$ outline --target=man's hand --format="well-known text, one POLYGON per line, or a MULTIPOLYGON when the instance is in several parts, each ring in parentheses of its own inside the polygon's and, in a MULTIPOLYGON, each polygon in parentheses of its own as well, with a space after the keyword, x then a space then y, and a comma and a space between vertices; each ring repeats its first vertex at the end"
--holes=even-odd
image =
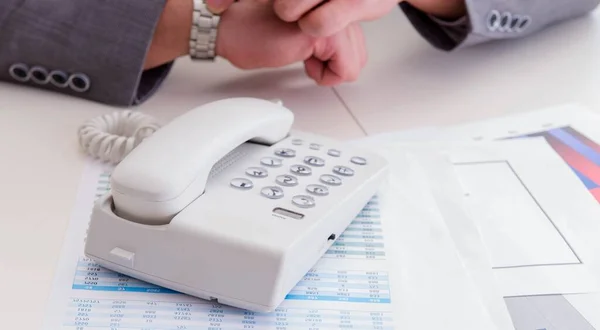
MULTIPOLYGON (((286 22, 297 22, 303 31, 311 35, 321 37, 333 35, 352 24, 381 18, 393 10, 399 3, 404 1, 429 14, 446 19, 455 19, 465 14, 466 9, 465 0, 240 0, 244 1, 254 1, 272 5, 277 15, 286 22)), ((209 7, 215 12, 224 12, 236 0, 207 0, 209 7)))
POLYGON ((228 10, 222 13, 216 45, 216 53, 229 61, 238 68, 247 69, 270 68, 281 67, 299 62, 304 62, 307 75, 321 85, 329 86, 356 80, 367 59, 363 34, 361 28, 357 25, 353 24, 328 37, 315 37, 303 33, 296 23, 288 23, 283 21, 276 15, 272 6, 264 4, 258 1, 242 0, 231 5, 228 10))
MULTIPOLYGON (((304 32, 316 37, 322 37, 331 36, 341 31, 349 26, 359 22, 377 19, 385 15, 398 5, 400 0, 242 0, 239 2, 252 1, 268 4, 272 6, 275 12, 280 19, 287 22, 296 22, 304 32)), ((235 0, 208 0, 208 4, 211 9, 216 12, 225 12, 235 0)))
MULTIPOLYGON (((304 61, 306 73, 320 85, 329 86, 356 80, 366 62, 367 58, 362 31, 358 25, 352 25, 329 37, 315 37, 303 33, 296 23, 287 23, 278 18, 272 6, 256 0, 242 0, 231 5, 221 16, 216 45, 216 54, 232 63, 236 67, 244 69, 277 68, 304 61)), ((188 55, 193 4, 191 0, 168 0, 167 4, 158 24, 145 64, 145 69, 150 69, 188 55)))

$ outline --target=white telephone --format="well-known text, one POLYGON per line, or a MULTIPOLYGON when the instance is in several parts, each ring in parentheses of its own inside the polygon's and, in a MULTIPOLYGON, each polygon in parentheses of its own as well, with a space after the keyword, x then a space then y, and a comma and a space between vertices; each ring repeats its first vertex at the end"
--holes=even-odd
POLYGON ((302 133, 290 135, 293 113, 277 103, 253 98, 233 98, 210 103, 185 113, 157 131, 129 153, 115 168, 111 177, 111 191, 94 204, 84 253, 102 266, 138 279, 197 297, 258 312, 272 312, 340 235, 377 191, 387 172, 386 161, 377 155, 350 147, 320 136, 302 133))

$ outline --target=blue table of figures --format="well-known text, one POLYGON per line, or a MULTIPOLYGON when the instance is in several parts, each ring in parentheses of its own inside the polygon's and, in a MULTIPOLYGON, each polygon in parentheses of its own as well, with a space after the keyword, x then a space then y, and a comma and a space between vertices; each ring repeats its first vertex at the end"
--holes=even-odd
MULTIPOLYGON (((317 269, 307 273, 304 277, 287 296, 286 300, 313 300, 347 302, 376 303, 390 303, 390 292, 388 274, 384 272, 364 271, 342 271, 317 269)), ((100 267, 92 261, 86 258, 81 258, 78 264, 72 288, 78 290, 109 291, 139 292, 152 293, 177 293, 171 290, 150 284, 100 267)))
POLYGON ((341 329, 382 330, 393 330, 392 313, 384 312, 367 311, 290 308, 281 308, 272 313, 266 314, 257 313, 208 303, 193 303, 156 301, 73 299, 70 303, 68 320, 63 328, 77 330, 102 328, 120 330, 153 330, 157 329, 166 330, 197 329, 208 330, 253 329, 292 330, 300 329, 307 330, 341 329))

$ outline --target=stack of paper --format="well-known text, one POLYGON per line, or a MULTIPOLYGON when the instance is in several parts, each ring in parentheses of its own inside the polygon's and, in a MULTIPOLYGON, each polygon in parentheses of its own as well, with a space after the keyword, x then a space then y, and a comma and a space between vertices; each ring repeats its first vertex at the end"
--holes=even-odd
POLYGON ((441 129, 431 128, 417 132, 383 135, 355 142, 377 150, 389 159, 392 169, 389 180, 324 257, 296 287, 275 313, 253 313, 193 298, 103 269, 82 255, 92 202, 110 188, 108 182, 112 167, 91 161, 84 175, 60 261, 44 329, 271 329, 276 330, 309 329, 512 330, 600 330, 600 294, 596 294, 600 277, 600 140, 600 117, 579 107, 564 107, 459 127, 441 129))
MULTIPOLYGON (((600 273, 600 139, 600 116, 581 107, 570 105, 458 127, 438 129, 431 128, 418 132, 380 135, 357 143, 381 147, 382 153, 392 155, 405 154, 415 158, 428 181, 421 184, 428 186, 463 263, 465 271, 470 274, 490 317, 498 328, 524 330, 549 330, 600 329, 600 296, 597 292, 600 273)), ((436 271, 436 265, 430 264, 421 267, 436 271)), ((434 292, 430 299, 437 299, 434 292)), ((431 316, 439 312, 431 310, 431 316)))

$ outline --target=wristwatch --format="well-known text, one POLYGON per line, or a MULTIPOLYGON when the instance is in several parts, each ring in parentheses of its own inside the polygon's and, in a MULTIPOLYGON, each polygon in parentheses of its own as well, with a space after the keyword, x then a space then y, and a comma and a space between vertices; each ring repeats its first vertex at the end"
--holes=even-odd
POLYGON ((194 6, 192 27, 190 37, 190 57, 194 60, 214 60, 215 56, 215 46, 217 35, 217 30, 220 20, 220 16, 212 13, 208 8, 205 0, 193 0, 194 6))

